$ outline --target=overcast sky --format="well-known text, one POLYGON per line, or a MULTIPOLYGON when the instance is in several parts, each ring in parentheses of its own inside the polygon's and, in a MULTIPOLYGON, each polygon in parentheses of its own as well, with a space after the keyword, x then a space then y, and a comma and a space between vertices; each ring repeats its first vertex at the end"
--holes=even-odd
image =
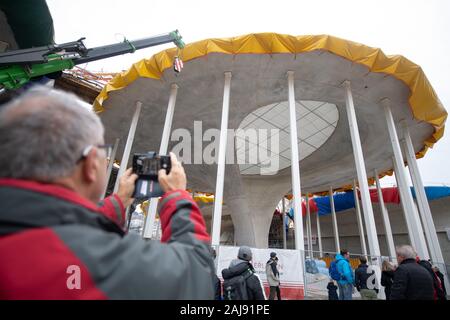
MULTIPOLYGON (((131 40, 157 35, 178 29, 186 43, 209 38, 231 37, 251 33, 272 32, 296 35, 327 34, 362 43, 369 46, 381 48, 386 54, 400 54, 421 66, 445 107, 450 107, 450 58, 450 0, 383 0, 373 1, 357 0, 353 1, 345 0, 272 1, 258 0, 189 1, 89 0, 66 1, 60 0, 47 0, 55 24, 55 39, 57 43, 73 41, 86 36, 85 44, 89 47, 121 42, 124 36, 131 40)), ((418 162, 425 185, 450 185, 450 136, 447 134, 418 162)), ((167 44, 138 51, 135 53, 88 64, 87 70, 116 72, 128 69, 133 63, 174 45, 167 44)), ((394 178, 384 178, 383 183, 387 185, 394 183, 394 178)))

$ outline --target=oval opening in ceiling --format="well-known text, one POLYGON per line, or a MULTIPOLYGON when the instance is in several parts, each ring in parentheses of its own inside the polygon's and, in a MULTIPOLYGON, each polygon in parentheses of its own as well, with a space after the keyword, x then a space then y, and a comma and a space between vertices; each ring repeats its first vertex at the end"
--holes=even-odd
MULTIPOLYGON (((241 174, 248 175, 272 175, 291 165, 290 130, 288 101, 282 101, 258 108, 246 116, 241 123, 236 133, 236 154, 241 174)), ((327 102, 304 100, 296 101, 299 160, 304 159, 324 144, 333 133, 338 123, 339 115, 336 105, 327 102)))

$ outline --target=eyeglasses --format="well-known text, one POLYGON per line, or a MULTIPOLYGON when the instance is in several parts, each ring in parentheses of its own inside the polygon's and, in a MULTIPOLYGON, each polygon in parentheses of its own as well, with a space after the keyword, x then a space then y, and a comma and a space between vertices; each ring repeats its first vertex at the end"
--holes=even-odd
POLYGON ((87 157, 89 153, 94 147, 105 150, 105 155, 107 160, 110 160, 112 153, 113 144, 103 144, 101 145, 90 145, 83 149, 82 156, 77 160, 77 164, 78 163, 82 160, 87 157))

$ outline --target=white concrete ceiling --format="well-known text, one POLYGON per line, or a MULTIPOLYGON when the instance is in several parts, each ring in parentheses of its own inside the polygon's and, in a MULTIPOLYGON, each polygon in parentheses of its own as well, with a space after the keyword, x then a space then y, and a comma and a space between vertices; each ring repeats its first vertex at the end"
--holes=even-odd
MULTIPOLYGON (((373 169, 383 172, 392 168, 392 152, 382 109, 379 105, 379 100, 386 97, 391 100, 393 114, 395 121, 405 120, 410 129, 416 153, 424 147, 423 141, 433 133, 433 129, 429 124, 417 121, 413 118, 408 101, 410 91, 405 84, 389 75, 371 72, 365 67, 325 51, 317 50, 310 52, 295 54, 245 54, 231 55, 214 53, 186 62, 183 71, 177 75, 170 69, 165 70, 161 79, 140 78, 123 89, 109 93, 109 98, 104 102, 105 111, 100 115, 106 127, 106 142, 114 142, 116 137, 120 137, 119 155, 123 150, 136 101, 142 101, 143 107, 132 152, 158 150, 168 102, 171 83, 177 83, 179 87, 172 129, 185 128, 193 134, 194 121, 202 121, 203 132, 209 128, 220 128, 224 78, 224 71, 232 71, 229 123, 229 129, 238 129, 244 120, 262 108, 277 104, 282 108, 288 96, 286 71, 292 70, 295 74, 295 96, 298 103, 305 101, 321 101, 337 107, 338 119, 337 124, 330 120, 334 129, 330 137, 316 142, 317 149, 304 157, 301 153, 306 148, 300 143, 302 192, 315 192, 328 190, 329 186, 337 187, 351 183, 356 175, 345 107, 344 90, 340 84, 348 79, 351 83, 368 177, 373 177, 373 169)), ((189 180, 189 187, 199 191, 214 192, 216 172, 216 165, 196 164, 185 164, 189 180)), ((286 167, 273 176, 261 177, 251 174, 241 174, 241 179, 256 179, 262 181, 279 181, 280 195, 290 190, 290 168, 286 167)), ((302 129, 311 124, 301 118, 300 109, 299 135, 303 138, 302 129)), ((177 142, 172 142, 168 145, 171 149, 177 142)), ((232 175, 226 174, 226 179, 232 179, 232 175)), ((233 171, 227 166, 227 172, 233 171)))

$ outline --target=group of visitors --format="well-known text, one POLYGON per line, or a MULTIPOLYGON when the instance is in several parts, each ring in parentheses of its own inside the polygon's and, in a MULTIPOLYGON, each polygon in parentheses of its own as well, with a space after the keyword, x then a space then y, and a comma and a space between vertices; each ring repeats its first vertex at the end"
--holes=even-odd
MULTIPOLYGON (((216 283, 218 283, 216 287, 216 299, 233 300, 265 300, 266 298, 263 285, 251 262, 253 257, 251 249, 247 246, 241 246, 238 252, 237 259, 232 260, 229 266, 221 271, 223 279, 223 296, 221 290, 220 280, 217 278, 216 283)), ((278 300, 281 300, 280 283, 280 274, 278 268, 278 258, 275 252, 270 252, 270 258, 266 264, 266 273, 267 281, 270 287, 269 300, 274 300, 276 295, 278 300)))
MULTIPOLYGON (((396 252, 398 267, 393 266, 388 260, 382 262, 381 277, 381 286, 383 286, 386 300, 446 300, 447 293, 444 282, 444 277, 437 266, 432 266, 430 261, 420 259, 413 248, 407 244, 397 247, 396 252)), ((362 300, 373 300, 378 299, 379 286, 376 283, 375 270, 368 266, 367 262, 367 258, 363 256, 359 258, 360 264, 353 273, 349 259, 349 252, 346 250, 341 250, 340 254, 336 254, 336 259, 331 263, 329 271, 331 279, 327 287, 329 295, 329 300, 351 300, 356 289, 360 294, 362 300)))

